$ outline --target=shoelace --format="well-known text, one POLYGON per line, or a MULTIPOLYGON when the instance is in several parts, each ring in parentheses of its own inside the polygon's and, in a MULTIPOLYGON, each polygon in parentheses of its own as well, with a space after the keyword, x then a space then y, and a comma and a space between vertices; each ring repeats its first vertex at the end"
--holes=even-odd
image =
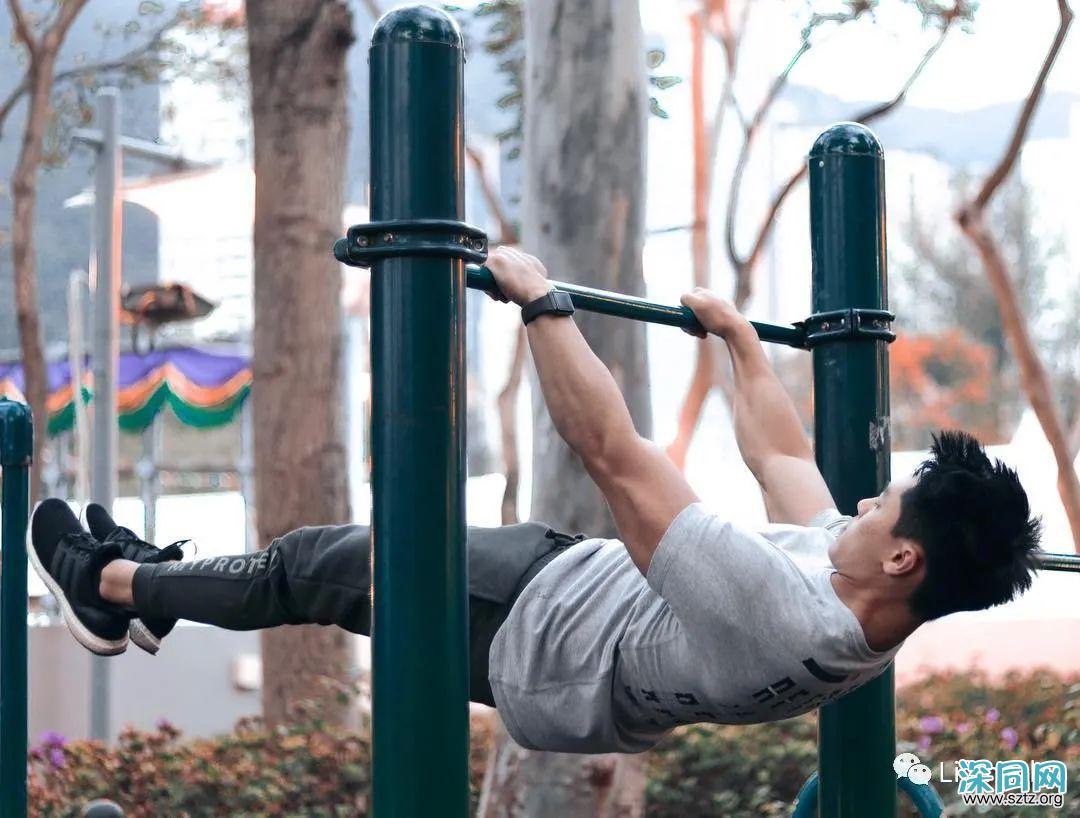
MULTIPOLYGON (((183 539, 174 542, 160 549, 151 561, 160 562, 175 560, 183 560, 184 557, 183 546, 189 543, 194 543, 189 539, 183 539)), ((194 551, 197 555, 197 546, 194 551)))
POLYGON ((95 554, 101 551, 101 549, 105 546, 89 534, 85 532, 69 532, 62 535, 58 544, 72 551, 84 554, 95 554))
POLYGON ((184 556, 183 546, 189 543, 193 544, 196 556, 198 552, 197 546, 192 539, 183 539, 175 541, 164 547, 160 548, 139 538, 134 532, 125 527, 119 527, 111 533, 107 539, 114 542, 131 543, 150 549, 154 549, 155 553, 145 562, 153 563, 174 560, 182 560, 184 556))

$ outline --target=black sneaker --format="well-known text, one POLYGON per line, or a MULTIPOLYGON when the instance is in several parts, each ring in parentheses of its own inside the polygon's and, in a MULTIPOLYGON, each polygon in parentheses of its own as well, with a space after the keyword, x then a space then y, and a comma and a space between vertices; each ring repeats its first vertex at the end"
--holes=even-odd
POLYGON ((116 543, 102 544, 84 530, 65 501, 58 499, 48 499, 38 505, 33 514, 28 552, 30 562, 59 604, 66 625, 78 641, 89 650, 99 655, 117 655, 127 648, 130 612, 101 598, 99 591, 101 570, 108 562, 122 557, 121 547, 116 543))
MULTIPOLYGON (((129 529, 116 524, 104 507, 91 503, 85 509, 87 523, 91 534, 101 542, 118 544, 125 559, 140 563, 156 563, 183 559, 182 541, 170 545, 163 549, 142 540, 129 529)), ((131 641, 144 650, 155 655, 160 648, 161 641, 175 627, 177 620, 148 617, 136 617, 131 620, 129 630, 131 641)))

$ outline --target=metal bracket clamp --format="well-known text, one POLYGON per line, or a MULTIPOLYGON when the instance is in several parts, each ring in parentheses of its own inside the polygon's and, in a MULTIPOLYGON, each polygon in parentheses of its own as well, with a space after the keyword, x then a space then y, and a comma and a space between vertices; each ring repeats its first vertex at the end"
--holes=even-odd
POLYGON ((897 338, 890 326, 896 315, 889 311, 865 308, 851 308, 817 313, 796 324, 805 332, 805 347, 809 349, 824 343, 864 340, 892 342, 897 338))
POLYGON ((337 240, 334 245, 334 255, 341 262, 351 266, 368 267, 378 260, 405 256, 454 258, 481 265, 487 258, 488 238, 482 230, 460 221, 444 219, 401 219, 365 223, 352 226, 347 230, 346 237, 337 240))

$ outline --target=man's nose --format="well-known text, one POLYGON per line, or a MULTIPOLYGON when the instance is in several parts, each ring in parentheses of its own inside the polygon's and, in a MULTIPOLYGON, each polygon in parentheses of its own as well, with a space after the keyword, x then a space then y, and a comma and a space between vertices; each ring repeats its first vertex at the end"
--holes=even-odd
POLYGON ((862 499, 857 504, 857 512, 860 517, 863 514, 867 508, 870 502, 870 499, 862 499))

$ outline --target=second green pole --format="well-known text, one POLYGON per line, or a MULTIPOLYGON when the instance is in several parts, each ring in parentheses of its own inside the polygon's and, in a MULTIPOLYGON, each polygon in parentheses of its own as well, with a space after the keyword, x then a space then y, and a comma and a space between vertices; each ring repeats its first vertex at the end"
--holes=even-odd
MULTIPOLYGON (((823 132, 809 154, 813 312, 854 309, 886 309, 884 158, 882 149, 870 129, 854 123, 842 123, 823 132)), ((855 515, 858 500, 878 494, 889 480, 890 442, 887 343, 864 338, 829 342, 814 347, 814 403, 816 456, 840 512, 855 515)), ((891 668, 878 678, 819 711, 819 818, 893 818, 896 812, 895 733, 893 672, 891 668)))
MULTIPOLYGON (((468 648, 464 510, 464 262, 452 258, 406 256, 376 260, 371 271, 373 636, 373 810, 376 818, 465 818, 468 813, 468 648)), ((424 5, 391 10, 375 27, 370 50, 371 112, 371 215, 373 220, 463 219, 463 49, 459 29, 445 13, 424 5)))
POLYGON ((32 420, 29 406, 0 398, 0 503, 2 531, 0 535, 0 636, 0 814, 6 818, 23 818, 27 813, 27 734, 28 730, 27 699, 28 690, 27 641, 27 570, 26 535, 29 505, 29 479, 33 442, 32 420))

